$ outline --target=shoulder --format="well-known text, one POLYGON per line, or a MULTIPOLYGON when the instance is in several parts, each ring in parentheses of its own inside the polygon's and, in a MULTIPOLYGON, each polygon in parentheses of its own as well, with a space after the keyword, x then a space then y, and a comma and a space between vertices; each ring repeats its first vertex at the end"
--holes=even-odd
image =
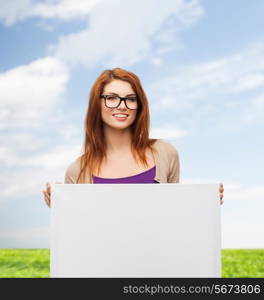
POLYGON ((159 162, 161 167, 164 171, 165 175, 164 182, 171 183, 179 183, 180 167, 179 155, 177 150, 172 144, 167 141, 163 139, 159 139, 156 143, 156 149, 158 150, 159 162))
POLYGON ((170 158, 174 158, 179 156, 177 149, 170 143, 167 140, 163 139, 158 139, 155 144, 154 143, 156 149, 157 149, 159 153, 164 155, 164 154, 170 158))
POLYGON ((65 183, 76 183, 79 175, 80 169, 80 162, 81 156, 80 156, 70 163, 71 164, 67 167, 65 175, 65 183))

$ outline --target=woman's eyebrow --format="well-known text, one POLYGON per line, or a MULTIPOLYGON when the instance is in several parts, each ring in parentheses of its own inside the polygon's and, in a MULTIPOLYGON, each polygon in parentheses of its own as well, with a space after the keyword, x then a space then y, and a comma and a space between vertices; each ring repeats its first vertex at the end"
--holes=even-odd
MULTIPOLYGON (((137 94, 134 93, 132 94, 125 95, 128 96, 135 96, 137 94)), ((119 95, 113 92, 109 92, 109 94, 111 94, 119 96, 119 95)))

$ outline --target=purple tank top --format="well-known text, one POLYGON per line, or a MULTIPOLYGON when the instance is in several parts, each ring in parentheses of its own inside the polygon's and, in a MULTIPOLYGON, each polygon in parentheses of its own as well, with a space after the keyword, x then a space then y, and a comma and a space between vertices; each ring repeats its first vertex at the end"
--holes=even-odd
POLYGON ((93 176, 93 180, 94 184, 101 183, 105 184, 122 183, 158 183, 158 182, 154 180, 154 179, 156 172, 156 166, 154 166, 154 167, 150 169, 136 175, 131 176, 127 177, 117 178, 100 178, 102 177, 93 176))

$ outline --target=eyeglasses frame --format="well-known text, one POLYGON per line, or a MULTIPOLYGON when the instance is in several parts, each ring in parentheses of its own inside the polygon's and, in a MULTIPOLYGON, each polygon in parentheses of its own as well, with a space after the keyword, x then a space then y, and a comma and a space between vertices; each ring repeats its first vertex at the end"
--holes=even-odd
MULTIPOLYGON (((126 107, 131 110, 136 110, 139 108, 132 109, 127 106, 126 100, 130 98, 133 98, 131 97, 122 97, 115 95, 100 95, 100 98, 104 98, 105 106, 108 108, 115 108, 119 107, 122 101, 124 101, 126 107), (107 96, 111 96, 118 97, 120 101, 119 100, 119 104, 115 107, 108 107, 106 104, 106 98, 107 96)), ((135 97, 134 97, 134 98, 138 99, 135 97)))

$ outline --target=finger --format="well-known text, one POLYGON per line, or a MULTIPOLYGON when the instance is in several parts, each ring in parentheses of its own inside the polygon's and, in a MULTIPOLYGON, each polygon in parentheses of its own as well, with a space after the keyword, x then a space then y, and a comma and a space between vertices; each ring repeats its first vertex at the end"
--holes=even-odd
POLYGON ((50 200, 49 202, 48 197, 45 197, 45 201, 48 206, 50 206, 50 200))
POLYGON ((50 198, 50 195, 46 192, 44 192, 44 197, 48 199, 50 198))
POLYGON ((45 203, 50 207, 50 198, 48 194, 45 190, 41 191, 43 192, 44 196, 45 203))
POLYGON ((49 193, 46 191, 44 191, 44 196, 48 196, 47 197, 49 196, 49 193))
POLYGON ((54 182, 57 184, 62 184, 62 182, 54 182))
POLYGON ((51 186, 49 182, 47 182, 46 185, 48 192, 51 188, 51 186))
POLYGON ((51 198, 47 197, 47 203, 50 208, 50 199, 51 198))
POLYGON ((49 200, 50 196, 49 198, 49 195, 45 194, 44 198, 48 200, 49 200))
POLYGON ((46 185, 47 186, 46 190, 49 195, 50 195, 51 191, 51 186, 48 182, 46 185))
POLYGON ((219 192, 222 193, 224 192, 224 188, 220 186, 219 187, 219 192))

